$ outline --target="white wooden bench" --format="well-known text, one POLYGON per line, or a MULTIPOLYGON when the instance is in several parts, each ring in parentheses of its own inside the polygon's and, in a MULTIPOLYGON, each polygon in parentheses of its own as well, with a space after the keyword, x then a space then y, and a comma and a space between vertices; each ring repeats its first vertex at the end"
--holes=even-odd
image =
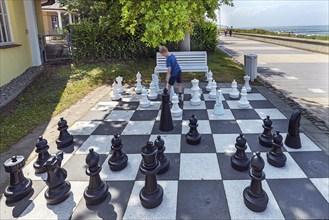
MULTIPOLYGON (((182 72, 199 72, 208 73, 207 56, 207 52, 205 51, 185 51, 183 52, 169 52, 173 54, 174 54, 180 67, 182 72)), ((154 74, 155 72, 158 76, 160 74, 158 73, 163 73, 167 72, 166 62, 166 58, 163 56, 158 52, 157 51, 156 58, 156 66, 154 69, 154 74)))

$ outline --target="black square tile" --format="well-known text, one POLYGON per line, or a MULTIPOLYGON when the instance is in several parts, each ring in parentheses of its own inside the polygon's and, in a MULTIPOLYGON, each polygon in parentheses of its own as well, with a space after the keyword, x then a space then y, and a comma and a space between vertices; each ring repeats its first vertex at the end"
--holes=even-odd
POLYGON ((214 142, 213 137, 211 134, 202 134, 201 136, 201 140, 200 144, 196 145, 191 145, 187 143, 186 142, 185 134, 182 134, 181 137, 181 153, 215 153, 216 151, 214 142))
POLYGON ((90 111, 81 118, 78 120, 83 121, 102 121, 110 114, 111 110, 102 111, 96 110, 92 110, 90 111))
MULTIPOLYGON (((256 151, 264 152, 268 152, 270 149, 271 151, 271 147, 266 147, 259 144, 259 135, 261 134, 244 134, 244 136, 246 139, 250 149, 253 152, 258 152, 256 151)), ((283 146, 282 150, 285 152, 286 152, 285 148, 283 146)))
MULTIPOLYGON (((209 109, 213 109, 215 104, 215 102, 213 101, 205 101, 206 108, 209 109)), ((226 101, 222 101, 223 107, 225 109, 229 109, 229 107, 226 101)))
POLYGON ((182 130, 182 121, 178 120, 173 120, 174 127, 173 130, 166 132, 160 131, 159 129, 160 121, 156 121, 154 124, 152 131, 152 134, 181 134, 182 130))
POLYGON ((235 119, 237 120, 242 119, 261 119, 259 115, 258 115, 254 109, 231 109, 232 114, 233 114, 235 119))
MULTIPOLYGON (((88 139, 89 135, 74 135, 74 140, 73 138, 74 143, 71 145, 62 149, 59 149, 62 151, 66 153, 73 153, 79 149, 84 142, 88 139)), ((49 153, 54 154, 56 154, 59 150, 58 148, 57 150, 57 146, 55 142, 54 142, 50 144, 49 153)))
POLYGON ((122 151, 127 154, 138 154, 141 152, 141 148, 145 146, 146 142, 150 139, 150 135, 121 135, 122 142, 123 146, 122 151))
POLYGON ((189 120, 192 116, 194 114, 198 120, 209 120, 207 110, 205 109, 200 109, 190 110, 184 109, 183 112, 182 119, 185 120, 189 120))
POLYGON ((272 128, 273 126, 272 133, 275 133, 276 130, 280 131, 282 133, 283 133, 287 132, 288 128, 289 120, 287 119, 272 119, 272 128))
POLYGON ((234 133, 238 134, 241 133, 241 130, 239 126, 235 120, 211 120, 209 121, 211 129, 211 130, 213 134, 225 134, 234 133))
POLYGON ((178 186, 177 214, 176 219, 230 219, 230 216, 226 198, 225 193, 224 187, 222 181, 209 180, 205 181, 179 181, 178 186))
POLYGON ((133 114, 130 120, 133 121, 147 121, 156 120, 156 118, 159 112, 158 110, 136 110, 133 114))
POLYGON ((139 102, 119 102, 117 106, 113 109, 116 110, 136 110, 138 108, 139 104, 139 102))
MULTIPOLYGON (((245 171, 238 171, 231 167, 231 156, 235 153, 233 153, 229 155, 225 153, 218 153, 217 156, 221 173, 222 179, 223 180, 249 180, 250 178, 249 173, 249 169, 245 171)), ((252 153, 246 153, 246 154, 249 159, 253 156, 252 153)))
POLYGON ((255 109, 256 108, 262 109, 263 108, 275 108, 275 107, 270 101, 266 100, 250 100, 249 102, 251 106, 255 109))
POLYGON ((128 122, 124 121, 112 121, 110 122, 102 122, 96 129, 92 134, 93 135, 108 135, 121 134, 128 122))

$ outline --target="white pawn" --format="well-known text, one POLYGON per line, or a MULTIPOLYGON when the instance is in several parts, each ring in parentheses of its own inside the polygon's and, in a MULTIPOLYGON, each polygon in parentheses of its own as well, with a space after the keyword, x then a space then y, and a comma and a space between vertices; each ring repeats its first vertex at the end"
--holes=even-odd
POLYGON ((235 99, 239 98, 239 92, 237 88, 237 82, 234 80, 236 79, 234 79, 231 85, 232 90, 231 90, 229 94, 230 98, 235 99))
POLYGON ((213 80, 211 84, 212 84, 212 89, 210 93, 209 94, 209 98, 214 99, 216 99, 217 95, 217 84, 215 80, 213 80))
POLYGON ((135 90, 136 93, 139 94, 141 93, 143 88, 141 83, 142 81, 141 75, 139 71, 136 75, 137 81, 136 87, 135 90))
POLYGON ((178 104, 179 102, 178 97, 175 93, 172 98, 172 105, 173 103, 171 110, 172 117, 180 117, 182 114, 182 110, 179 106, 178 104))
POLYGON ((154 85, 151 81, 150 85, 149 94, 148 95, 148 99, 153 100, 157 99, 158 95, 156 92, 156 90, 154 85))
POLYGON ((245 75, 244 78, 245 82, 244 87, 246 88, 247 92, 251 92, 251 88, 249 84, 250 78, 248 75, 245 75))
POLYGON ((123 77, 119 76, 117 78, 116 76, 116 81, 118 85, 118 90, 120 94, 125 92, 124 87, 122 85, 123 77))
POLYGON ((110 97, 112 101, 117 101, 121 99, 121 97, 118 91, 118 87, 116 82, 113 82, 112 87, 112 93, 110 97))
POLYGON ((199 96, 199 91, 200 93, 199 89, 193 88, 192 89, 192 97, 190 101, 191 105, 195 105, 193 106, 199 105, 201 104, 201 100, 199 96))
POLYGON ((146 108, 150 106, 151 105, 151 101, 147 98, 147 91, 144 87, 142 90, 142 95, 141 93, 142 98, 140 102, 140 106, 143 108, 146 108))
POLYGON ((241 97, 239 101, 238 102, 238 106, 241 108, 249 108, 250 106, 250 104, 248 100, 247 99, 247 91, 245 87, 243 86, 241 90, 241 97))
POLYGON ((155 87, 156 94, 157 93, 159 93, 160 92, 159 81, 158 75, 154 73, 153 75, 152 73, 152 81, 155 87))
POLYGON ((207 92, 208 91, 211 91, 212 87, 212 83, 211 85, 213 79, 213 75, 211 71, 209 71, 208 76, 208 83, 206 87, 207 92))
POLYGON ((222 101, 222 94, 221 90, 219 90, 217 91, 216 102, 214 106, 213 114, 218 115, 224 115, 224 109, 222 101))
POLYGON ((201 96, 200 88, 198 84, 199 84, 199 80, 195 78, 192 80, 191 81, 192 86, 191 90, 191 94, 193 97, 193 90, 197 90, 198 91, 197 93, 198 97, 202 97, 201 96))

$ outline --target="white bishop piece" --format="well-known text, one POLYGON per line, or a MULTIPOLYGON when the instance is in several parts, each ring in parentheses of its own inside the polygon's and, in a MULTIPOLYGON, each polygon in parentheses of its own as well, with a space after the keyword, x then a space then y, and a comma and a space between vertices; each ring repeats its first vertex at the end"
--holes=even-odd
POLYGON ((192 96, 194 95, 193 91, 195 90, 199 92, 197 92, 198 97, 201 97, 200 88, 198 84, 199 84, 199 80, 195 78, 192 80, 191 81, 192 86, 191 90, 191 94, 192 96))
POLYGON ((116 82, 113 82, 112 87, 112 93, 110 97, 112 101, 117 101, 121 99, 121 97, 118 91, 118 87, 116 82))
POLYGON ((153 100, 157 99, 158 93, 157 95, 155 87, 152 81, 150 84, 149 94, 148 95, 148 99, 153 100))
POLYGON ((136 80, 137 82, 135 90, 136 93, 139 94, 142 92, 142 88, 143 88, 141 83, 142 81, 141 75, 139 71, 136 75, 136 80))
POLYGON ((248 75, 245 75, 244 78, 245 82, 244 87, 246 88, 247 92, 251 92, 251 88, 249 84, 250 78, 248 75))
POLYGON ((241 90, 241 97, 239 101, 238 102, 238 106, 241 108, 249 108, 250 106, 250 104, 248 100, 247 99, 247 91, 245 87, 243 86, 241 90))
POLYGON ((222 94, 221 90, 219 90, 217 91, 216 102, 214 106, 213 114, 218 115, 224 115, 224 110, 222 100, 222 94))
POLYGON ((173 103, 171 110, 172 117, 180 117, 182 114, 182 110, 179 106, 178 104, 179 102, 178 97, 175 93, 172 98, 172 105, 173 103))
POLYGON ((142 98, 140 102, 140 106, 143 108, 146 108, 150 106, 151 105, 151 101, 147 98, 147 91, 144 87, 142 90, 142 95, 141 93, 142 98))
POLYGON ((156 94, 157 93, 159 93, 160 92, 159 81, 158 75, 154 73, 153 75, 152 73, 152 81, 155 87, 156 94))
POLYGON ((119 76, 117 78, 116 76, 116 81, 118 85, 118 90, 120 94, 125 92, 123 85, 122 86, 123 77, 119 76))
POLYGON ((232 90, 231 90, 229 94, 230 98, 235 99, 239 98, 239 92, 237 88, 237 83, 234 79, 231 85, 232 90))
POLYGON ((209 98, 214 99, 216 99, 217 93, 217 84, 215 80, 213 80, 211 84, 212 86, 211 92, 209 94, 209 98))
POLYGON ((208 73, 208 83, 206 87, 206 88, 207 91, 211 91, 212 87, 212 83, 211 85, 213 78, 213 74, 210 70, 208 73))

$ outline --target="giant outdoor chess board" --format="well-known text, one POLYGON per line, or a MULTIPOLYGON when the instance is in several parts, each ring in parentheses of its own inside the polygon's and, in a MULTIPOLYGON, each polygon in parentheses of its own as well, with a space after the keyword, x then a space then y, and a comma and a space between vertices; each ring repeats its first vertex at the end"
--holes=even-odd
MULTIPOLYGON (((262 186, 269 196, 269 204, 263 213, 255 213, 245 207, 242 192, 250 183, 249 171, 241 172, 234 170, 230 164, 230 156, 235 150, 235 138, 243 131, 248 142, 247 156, 251 158, 252 152, 260 151, 265 162, 268 149, 258 144, 258 136, 262 131, 262 118, 269 114, 273 122, 273 132, 278 129, 283 133, 287 132, 288 120, 274 105, 255 89, 248 96, 252 109, 239 109, 236 101, 228 99, 229 88, 224 88, 225 84, 219 84, 223 94, 225 116, 216 116, 211 113, 215 100, 210 100, 204 88, 201 106, 190 106, 190 89, 185 89, 184 102, 179 104, 183 109, 182 117, 174 119, 174 129, 166 133, 159 131, 161 96, 149 108, 143 109, 139 107, 140 96, 133 93, 125 95, 121 102, 112 102, 108 96, 101 101, 68 130, 75 136, 75 147, 65 153, 62 165, 67 171, 72 192, 70 197, 59 205, 47 205, 44 197, 46 173, 36 176, 31 162, 23 169, 25 176, 33 180, 34 193, 18 203, 10 206, 5 205, 5 197, 1 197, 1 219, 15 218, 30 219, 96 219, 100 218, 111 219, 248 219, 316 218, 320 219, 329 218, 329 200, 328 196, 329 168, 328 156, 305 135, 301 134, 303 148, 296 150, 285 147, 284 151, 287 157, 286 167, 276 168, 266 163, 264 171, 267 177, 262 186), (164 200, 158 208, 148 210, 142 207, 139 198, 139 192, 143 185, 144 176, 138 170, 141 159, 140 150, 148 140, 154 141, 159 133, 165 141, 166 153, 171 162, 170 170, 166 173, 158 176, 158 183, 164 188, 164 200), (89 177, 85 173, 85 159, 91 146, 100 155, 102 166, 101 176, 109 185, 110 196, 99 205, 86 207, 83 193, 88 184, 89 177), (123 150, 128 156, 129 164, 124 170, 117 172, 110 171, 107 161, 109 157, 111 142, 114 134, 120 134, 124 145, 123 150), (188 120, 193 113, 198 117, 198 129, 202 136, 201 145, 193 146, 186 144, 184 135, 188 132, 188 120)), ((58 149, 51 143, 50 153, 55 153, 58 149)))

